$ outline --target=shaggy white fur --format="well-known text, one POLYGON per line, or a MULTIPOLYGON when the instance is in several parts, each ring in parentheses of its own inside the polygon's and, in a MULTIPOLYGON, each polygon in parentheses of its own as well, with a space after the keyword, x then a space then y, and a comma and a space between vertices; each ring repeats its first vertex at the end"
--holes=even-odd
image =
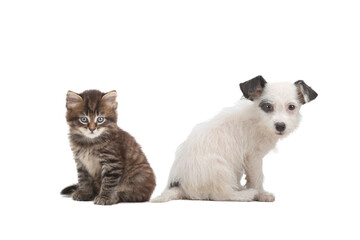
POLYGON ((163 193, 151 202, 163 202, 178 199, 191 199, 225 201, 275 201, 274 196, 263 189, 262 159, 276 144, 279 139, 288 135, 298 126, 301 117, 299 111, 304 99, 308 101, 312 100, 304 90, 309 89, 313 91, 310 87, 292 83, 266 83, 263 77, 259 76, 240 85, 245 96, 253 101, 245 99, 241 100, 234 106, 223 110, 211 120, 200 124, 195 127, 185 142, 178 147, 175 160, 171 170, 167 186, 163 193), (246 175, 246 185, 242 186, 240 182, 244 174, 246 175), (278 123, 285 125, 285 129, 277 127, 278 123))

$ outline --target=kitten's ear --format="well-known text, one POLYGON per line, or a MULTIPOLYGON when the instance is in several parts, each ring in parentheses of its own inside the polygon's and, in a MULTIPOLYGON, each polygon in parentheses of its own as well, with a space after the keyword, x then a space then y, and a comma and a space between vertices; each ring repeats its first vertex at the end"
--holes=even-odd
POLYGON ((303 80, 299 80, 294 83, 297 88, 298 94, 299 99, 302 104, 308 103, 309 102, 315 99, 318 95, 313 89, 306 84, 303 80))
POLYGON ((70 91, 67 92, 66 104, 66 108, 69 109, 70 109, 74 107, 78 104, 82 102, 83 101, 82 97, 78 94, 74 92, 70 91))
POLYGON ((116 101, 117 93, 114 89, 113 91, 111 91, 105 94, 102 98, 103 101, 110 106, 115 109, 117 108, 117 103, 116 101))
POLYGON ((263 89, 265 86, 267 82, 265 80, 261 75, 258 76, 252 79, 242 83, 240 83, 240 88, 245 98, 246 98, 252 101, 259 97, 262 93, 263 89))

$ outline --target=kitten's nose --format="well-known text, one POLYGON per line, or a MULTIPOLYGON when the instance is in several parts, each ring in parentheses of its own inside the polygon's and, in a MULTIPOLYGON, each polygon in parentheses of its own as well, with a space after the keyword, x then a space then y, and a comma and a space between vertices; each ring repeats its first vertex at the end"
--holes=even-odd
POLYGON ((276 124, 275 122, 275 127, 277 131, 282 132, 286 129, 286 124, 282 122, 277 122, 276 124))
POLYGON ((91 131, 92 134, 95 130, 96 128, 96 125, 92 122, 90 122, 89 126, 89 130, 91 131))

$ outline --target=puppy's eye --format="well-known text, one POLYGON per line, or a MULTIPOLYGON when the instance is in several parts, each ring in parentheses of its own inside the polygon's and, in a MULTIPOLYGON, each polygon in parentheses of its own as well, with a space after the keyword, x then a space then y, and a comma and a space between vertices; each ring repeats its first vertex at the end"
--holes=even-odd
POLYGON ((269 103, 265 103, 267 102, 263 103, 260 103, 260 107, 263 111, 268 113, 273 111, 274 109, 273 105, 269 103))
POLYGON ((80 120, 82 123, 87 123, 88 121, 89 120, 85 117, 81 117, 80 120))
POLYGON ((295 108, 295 105, 290 105, 289 104, 288 109, 291 111, 295 110, 296 106, 295 108))
POLYGON ((103 117, 98 117, 97 120, 98 123, 100 123, 104 122, 105 118, 103 117))
POLYGON ((269 104, 265 106, 266 110, 271 111, 273 108, 273 106, 269 104))

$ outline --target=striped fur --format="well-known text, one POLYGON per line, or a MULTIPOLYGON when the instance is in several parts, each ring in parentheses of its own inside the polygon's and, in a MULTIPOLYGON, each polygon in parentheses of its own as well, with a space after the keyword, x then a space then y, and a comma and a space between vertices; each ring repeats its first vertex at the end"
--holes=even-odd
POLYGON ((140 146, 130 134, 124 131, 117 126, 116 101, 116 92, 114 91, 106 94, 96 90, 90 90, 77 94, 69 91, 67 97, 67 121, 70 127, 70 132, 69 136, 71 148, 73 152, 78 174, 78 184, 70 186, 62 190, 61 194, 67 195, 71 195, 74 200, 83 201, 94 201, 95 204, 104 205, 109 205, 121 202, 143 202, 149 200, 156 184, 154 174, 140 146), (100 123, 96 121, 99 116, 105 118, 105 122, 100 123), (88 122, 86 123, 80 121, 81 117, 86 117, 88 122))

